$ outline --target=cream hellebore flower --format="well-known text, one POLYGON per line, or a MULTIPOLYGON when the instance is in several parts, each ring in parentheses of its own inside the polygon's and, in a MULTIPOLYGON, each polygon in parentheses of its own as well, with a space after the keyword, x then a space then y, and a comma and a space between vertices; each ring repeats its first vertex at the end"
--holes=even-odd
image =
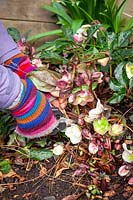
POLYGON ((126 72, 127 76, 129 79, 133 78, 133 63, 129 62, 131 63, 127 63, 126 66, 126 72))
POLYGON ((101 103, 99 99, 98 99, 97 103, 96 108, 93 109, 89 111, 89 115, 85 117, 85 119, 84 120, 89 123, 93 122, 95 118, 96 119, 99 118, 100 114, 104 111, 104 107, 101 103))
POLYGON ((110 129, 109 132, 110 135, 113 136, 117 136, 123 133, 123 125, 121 124, 113 124, 110 129))
POLYGON ((71 124, 71 126, 66 128, 65 135, 69 138, 71 139, 69 140, 73 143, 71 144, 76 144, 80 142, 82 140, 82 136, 80 127, 76 124, 72 123, 74 124, 71 124))
POLYGON ((127 147, 126 143, 123 143, 122 145, 124 150, 122 154, 122 157, 124 161, 129 163, 133 163, 133 151, 127 149, 127 147))
POLYGON ((56 143, 55 145, 54 143, 53 153, 56 155, 61 155, 62 154, 64 150, 64 146, 63 143, 56 143))

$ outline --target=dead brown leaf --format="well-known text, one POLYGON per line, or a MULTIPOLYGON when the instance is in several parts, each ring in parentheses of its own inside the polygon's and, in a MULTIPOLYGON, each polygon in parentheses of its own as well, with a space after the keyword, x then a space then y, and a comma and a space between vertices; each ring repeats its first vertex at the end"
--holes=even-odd
POLYGON ((61 169, 57 170, 55 174, 55 178, 59 177, 64 170, 69 169, 68 167, 62 167, 61 169))
POLYGON ((65 197, 61 200, 77 200, 77 195, 69 195, 65 197))
POLYGON ((31 193, 25 193, 23 196, 23 198, 28 199, 29 199, 29 197, 33 194, 31 193))
POLYGON ((17 177, 20 181, 24 181, 25 179, 25 177, 22 177, 16 173, 16 172, 11 169, 9 173, 5 174, 0 173, 0 180, 4 179, 2 178, 6 178, 9 177, 7 178, 13 177, 17 177))
POLYGON ((48 170, 44 167, 41 167, 41 169, 39 173, 39 176, 43 176, 46 175, 47 171, 48 170))
POLYGON ((108 190, 110 191, 107 191, 104 193, 104 197, 111 197, 115 195, 117 193, 113 190, 108 190))

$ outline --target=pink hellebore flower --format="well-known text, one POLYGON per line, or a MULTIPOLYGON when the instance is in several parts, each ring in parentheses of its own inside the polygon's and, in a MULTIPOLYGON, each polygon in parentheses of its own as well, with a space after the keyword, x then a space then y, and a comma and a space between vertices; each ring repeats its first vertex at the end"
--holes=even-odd
POLYGON ((91 154, 96 154, 98 151, 98 145, 93 142, 92 141, 89 145, 88 149, 91 154))
POLYGON ((87 139, 90 140, 92 139, 92 135, 90 131, 88 129, 84 128, 82 131, 82 136, 87 139))
POLYGON ((103 79, 103 73, 101 72, 94 72, 92 75, 92 79, 95 80, 97 80, 98 84, 99 83, 103 82, 102 77, 103 79))
MULTIPOLYGON (((87 38, 87 31, 89 27, 90 29, 91 25, 89 24, 85 24, 87 25, 82 25, 77 31, 74 35, 73 37, 75 42, 78 42, 79 43, 86 40, 87 38)), ((97 35, 98 29, 93 35, 94 38, 97 38, 97 35)))
POLYGON ((70 73, 67 71, 65 71, 65 73, 62 77, 62 78, 58 80, 57 85, 57 87, 61 89, 65 89, 67 86, 68 85, 72 82, 72 78, 71 73, 70 73))
POLYGON ((81 26, 81 28, 79 28, 75 34, 73 36, 75 42, 79 43, 86 40, 87 36, 87 29, 92 26, 88 24, 86 25, 81 26))
POLYGON ((118 171, 118 174, 121 176, 125 176, 129 173, 129 169, 128 169, 127 165, 124 165, 120 167, 118 171))

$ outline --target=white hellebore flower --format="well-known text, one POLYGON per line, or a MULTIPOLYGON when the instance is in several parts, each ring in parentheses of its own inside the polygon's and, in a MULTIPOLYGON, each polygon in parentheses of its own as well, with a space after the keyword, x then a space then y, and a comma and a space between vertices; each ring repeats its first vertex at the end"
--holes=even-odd
POLYGON ((124 150, 122 154, 122 157, 124 161, 129 163, 133 163, 133 151, 127 149, 127 146, 124 142, 122 145, 124 150))
POLYGON ((82 136, 80 127, 76 124, 72 123, 74 124, 71 124, 71 126, 66 128, 65 135, 69 138, 71 139, 69 140, 73 143, 71 144, 76 144, 80 142, 82 140, 82 136))
POLYGON ((86 122, 90 123, 94 121, 95 118, 96 120, 103 111, 104 111, 104 107, 101 103, 99 99, 98 99, 97 103, 96 108, 93 109, 89 111, 89 116, 86 116, 85 119, 86 122))
POLYGON ((64 150, 64 146, 63 143, 56 143, 55 145, 54 143, 53 153, 56 155, 61 155, 62 154, 64 150))

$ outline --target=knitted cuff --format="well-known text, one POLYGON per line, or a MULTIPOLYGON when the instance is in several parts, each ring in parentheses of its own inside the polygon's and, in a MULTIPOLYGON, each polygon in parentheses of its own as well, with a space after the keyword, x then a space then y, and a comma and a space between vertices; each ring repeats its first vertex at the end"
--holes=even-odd
POLYGON ((25 79, 27 74, 28 73, 34 70, 35 68, 36 70, 36 66, 32 65, 28 56, 23 55, 25 54, 19 53, 21 54, 18 54, 14 56, 5 62, 4 65, 8 67, 17 74, 18 74, 21 79, 25 79))
POLYGON ((25 79, 27 80, 22 80, 23 86, 23 91, 21 92, 21 96, 20 101, 16 106, 16 107, 11 109, 11 112, 14 118, 16 118, 17 124, 16 132, 21 135, 28 138, 34 138, 42 136, 45 136, 51 133, 52 130, 57 126, 57 122, 49 103, 44 94, 37 90, 33 83, 30 79, 25 79))

